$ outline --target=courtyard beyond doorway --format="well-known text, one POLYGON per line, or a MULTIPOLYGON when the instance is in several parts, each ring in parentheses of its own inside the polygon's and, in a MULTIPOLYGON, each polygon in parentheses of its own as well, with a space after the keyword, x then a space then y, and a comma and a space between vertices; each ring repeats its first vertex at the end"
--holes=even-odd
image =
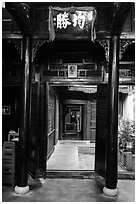
POLYGON ((93 172, 94 168, 95 150, 95 143, 90 143, 90 141, 76 140, 59 140, 59 141, 53 153, 49 159, 47 163, 47 169, 50 170, 92 170, 93 172))
MULTIPOLYGON (((66 172, 65 175, 67 175, 66 177, 68 177, 68 175, 67 172, 75 172, 74 173, 75 176, 76 172, 77 171, 92 172, 92 174, 95 170, 95 143, 88 140, 82 140, 72 139, 74 137, 70 137, 71 139, 59 140, 56 146, 54 151, 50 157, 47 162, 47 172, 60 172, 59 174, 64 171, 66 172)), ((119 176, 120 176, 126 173, 128 178, 128 175, 129 177, 127 170, 126 172, 118 163, 118 168, 119 176)), ((133 176, 132 174, 131 177, 133 176)))

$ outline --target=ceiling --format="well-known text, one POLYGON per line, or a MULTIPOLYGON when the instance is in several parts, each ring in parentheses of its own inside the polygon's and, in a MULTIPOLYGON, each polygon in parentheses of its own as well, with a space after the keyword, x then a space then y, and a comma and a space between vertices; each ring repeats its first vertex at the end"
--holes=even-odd
MULTIPOLYGON (((114 35, 119 34, 121 33, 127 18, 131 12, 132 10, 132 14, 129 19, 125 28, 126 33, 127 32, 132 32, 135 18, 134 19, 135 13, 135 6, 134 2, 39 2, 6 2, 5 4, 5 8, 13 19, 17 24, 16 28, 18 27, 22 34, 27 34, 27 35, 31 33, 34 37, 44 37, 46 34, 48 30, 48 22, 49 10, 49 6, 56 7, 81 7, 85 6, 90 7, 95 7, 96 11, 97 11, 96 26, 96 30, 98 38, 109 37, 110 35, 114 35)), ((6 25, 8 26, 8 21, 5 21, 6 25)), ((4 10, 3 12, 3 17, 6 18, 4 14, 4 10)), ((9 26, 11 24, 10 20, 9 22, 9 26)), ((12 29, 14 28, 13 26, 12 29)))

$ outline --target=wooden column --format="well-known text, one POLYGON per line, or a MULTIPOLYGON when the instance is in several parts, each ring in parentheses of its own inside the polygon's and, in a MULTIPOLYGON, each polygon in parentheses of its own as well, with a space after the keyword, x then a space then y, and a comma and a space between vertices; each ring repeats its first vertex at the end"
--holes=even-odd
POLYGON ((15 192, 19 194, 24 194, 28 192, 29 191, 28 180, 28 151, 29 131, 29 121, 30 101, 30 58, 31 60, 30 51, 31 51, 30 46, 30 37, 26 36, 24 36, 23 41, 23 60, 24 64, 23 71, 23 77, 21 95, 22 93, 21 104, 21 119, 20 123, 19 142, 18 162, 17 180, 17 185, 15 188, 15 192))
POLYGON ((41 134, 40 130, 41 132, 40 127, 41 129, 40 122, 40 97, 41 91, 40 84, 40 75, 38 72, 39 80, 39 81, 36 82, 37 86, 37 126, 38 124, 37 128, 37 132, 39 136, 38 135, 37 142, 37 157, 36 155, 37 161, 37 163, 36 167, 37 165, 36 175, 39 175, 39 170, 40 156, 40 152, 39 154, 40 150, 40 134, 41 134))
MULTIPOLYGON (((44 137, 45 142, 44 146, 45 150, 44 159, 45 166, 45 170, 46 171, 47 171, 47 163, 48 149, 48 133, 49 119, 48 109, 49 103, 49 82, 47 81, 45 85, 45 93, 46 91, 45 98, 45 139, 44 137)), ((47 172, 45 172, 45 176, 46 178, 46 173, 47 172)))
POLYGON ((118 170, 117 165, 118 167, 117 158, 117 150, 118 130, 118 97, 119 77, 119 36, 113 36, 111 39, 110 48, 110 52, 109 81, 109 93, 108 112, 108 128, 107 145, 106 174, 106 186, 104 189, 104 194, 108 196, 115 196, 118 194, 117 183, 117 178, 118 170))

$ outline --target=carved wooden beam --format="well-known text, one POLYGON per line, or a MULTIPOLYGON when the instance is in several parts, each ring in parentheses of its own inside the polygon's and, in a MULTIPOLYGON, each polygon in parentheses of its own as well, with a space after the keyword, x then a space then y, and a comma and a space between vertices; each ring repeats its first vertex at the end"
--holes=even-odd
POLYGON ((18 25, 22 33, 22 34, 27 35, 29 35, 31 31, 30 21, 30 17, 29 14, 30 8, 29 4, 25 4, 25 5, 21 3, 13 2, 6 2, 5 5, 5 7, 7 10, 11 15, 14 19, 18 25))
POLYGON ((117 2, 119 3, 114 3, 114 12, 112 20, 111 34, 114 35, 119 35, 121 32, 126 19, 131 9, 134 5, 134 3, 132 2, 127 2, 121 3, 123 2, 117 2))
POLYGON ((119 59, 121 60, 123 56, 124 53, 129 46, 130 45, 135 43, 135 40, 131 39, 124 39, 120 40, 120 46, 119 59))
POLYGON ((105 53, 106 61, 109 62, 109 56, 110 44, 110 40, 108 39, 98 39, 96 40, 104 49, 105 53))

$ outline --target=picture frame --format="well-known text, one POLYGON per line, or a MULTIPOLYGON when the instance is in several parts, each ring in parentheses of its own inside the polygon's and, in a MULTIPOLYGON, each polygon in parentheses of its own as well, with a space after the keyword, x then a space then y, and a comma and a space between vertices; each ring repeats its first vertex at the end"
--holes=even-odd
POLYGON ((11 106, 5 106, 7 105, 3 106, 2 107, 2 115, 10 115, 11 113, 11 106))
POLYGON ((68 78, 77 78, 77 65, 73 64, 69 65, 68 66, 68 78))

